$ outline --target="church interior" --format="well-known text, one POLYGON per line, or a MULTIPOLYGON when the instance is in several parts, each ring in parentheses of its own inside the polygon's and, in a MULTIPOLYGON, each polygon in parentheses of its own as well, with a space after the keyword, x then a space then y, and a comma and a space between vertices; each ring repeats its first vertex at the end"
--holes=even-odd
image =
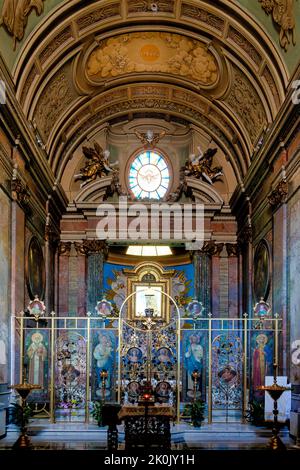
POLYGON ((131 450, 143 447, 176 451, 201 449, 300 450, 300 191, 300 0, 85 0, 0 0, 0 450, 23 449, 131 450))

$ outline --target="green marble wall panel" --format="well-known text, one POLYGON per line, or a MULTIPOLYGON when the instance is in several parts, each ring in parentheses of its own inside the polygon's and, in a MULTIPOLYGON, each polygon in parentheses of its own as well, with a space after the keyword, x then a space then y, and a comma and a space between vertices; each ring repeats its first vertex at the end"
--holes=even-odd
POLYGON ((8 379, 8 362, 9 357, 8 353, 9 349, 9 330, 10 318, 9 314, 10 276, 10 229, 9 231, 10 223, 10 202, 7 196, 0 188, 0 264, 1 268, 0 283, 0 383, 6 382, 8 379))

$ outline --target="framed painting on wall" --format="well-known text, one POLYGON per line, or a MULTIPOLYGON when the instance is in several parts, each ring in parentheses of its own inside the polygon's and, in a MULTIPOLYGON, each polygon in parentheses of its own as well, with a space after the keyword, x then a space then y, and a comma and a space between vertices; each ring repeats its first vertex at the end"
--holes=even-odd
POLYGON ((34 299, 36 295, 37 297, 42 300, 44 299, 45 287, 45 265, 43 253, 41 245, 37 238, 34 235, 30 240, 28 247, 25 267, 26 273, 26 282, 29 295, 31 299, 34 299))
POLYGON ((269 246, 266 240, 262 239, 256 247, 254 255, 253 274, 253 289, 256 301, 260 301, 262 299, 266 301, 268 297, 270 289, 270 251, 269 246))

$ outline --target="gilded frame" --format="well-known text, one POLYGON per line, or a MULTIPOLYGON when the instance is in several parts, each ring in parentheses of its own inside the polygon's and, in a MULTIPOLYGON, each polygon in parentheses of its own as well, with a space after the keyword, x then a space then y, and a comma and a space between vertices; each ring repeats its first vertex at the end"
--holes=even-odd
MULTIPOLYGON (((145 290, 149 288, 160 288, 162 292, 171 295, 171 280, 174 274, 174 270, 164 271, 158 263, 152 262, 143 262, 136 266, 135 270, 124 269, 123 271, 127 278, 127 292, 130 294, 137 291, 137 287, 145 287, 145 290), (142 279, 146 276, 151 277, 151 281, 146 281, 142 279)), ((161 316, 155 316, 152 320, 161 320, 168 324, 170 320, 170 304, 167 297, 162 294, 161 297, 161 303, 160 307, 161 311, 161 316)), ((141 320, 141 316, 136 316, 136 295, 133 295, 128 303, 128 307, 127 318, 132 321, 141 320)))

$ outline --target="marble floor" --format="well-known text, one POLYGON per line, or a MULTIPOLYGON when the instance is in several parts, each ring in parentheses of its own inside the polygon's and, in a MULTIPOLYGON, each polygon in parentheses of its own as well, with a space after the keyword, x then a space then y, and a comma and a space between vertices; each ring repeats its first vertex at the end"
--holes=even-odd
MULTIPOLYGON (((192 450, 196 449, 209 450, 265 450, 271 433, 271 429, 254 427, 248 424, 232 423, 221 423, 205 424, 196 429, 187 423, 171 425, 172 439, 172 450, 192 450)), ((50 424, 47 420, 40 419, 31 421, 28 433, 31 439, 34 450, 106 450, 106 428, 100 428, 94 424, 70 423, 60 423, 50 424)), ((0 440, 0 450, 10 450, 19 435, 16 426, 10 425, 7 430, 7 435, 0 440)), ((281 438, 288 450, 300 450, 290 436, 287 428, 283 428, 280 433, 281 438)), ((124 449, 124 431, 123 426, 118 426, 119 434, 119 450, 124 449)))

